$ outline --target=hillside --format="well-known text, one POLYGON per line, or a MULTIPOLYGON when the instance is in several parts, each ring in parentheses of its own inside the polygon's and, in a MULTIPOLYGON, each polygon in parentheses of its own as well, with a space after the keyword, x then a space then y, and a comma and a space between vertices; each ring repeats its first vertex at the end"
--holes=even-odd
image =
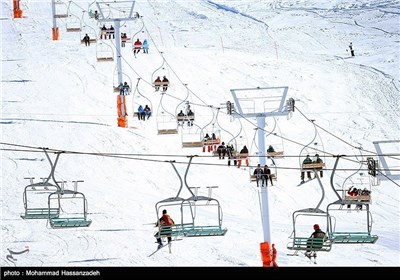
MULTIPOLYGON (((396 1, 321 1, 136 1, 135 8, 143 18, 129 23, 123 28, 132 36, 150 39, 150 51, 135 58, 129 46, 122 50, 123 74, 134 92, 127 97, 129 128, 117 127, 116 93, 112 91, 116 83, 116 62, 96 62, 96 44, 86 47, 80 41, 82 34, 65 32, 65 20, 57 21, 62 32, 60 41, 51 41, 52 16, 50 3, 23 2, 24 19, 12 19, 12 2, 1 0, 2 74, 1 155, 2 254, 7 255, 9 249, 20 251, 29 246, 29 253, 18 256, 17 266, 261 266, 259 244, 263 239, 258 187, 250 182, 248 168, 228 167, 226 160, 219 160, 198 148, 182 149, 182 130, 176 135, 158 135, 161 95, 150 86, 155 75, 167 75, 172 85, 162 100, 166 111, 175 114, 187 96, 196 111, 196 126, 205 127, 217 112, 221 136, 226 141, 239 134, 245 137, 254 156, 256 148, 253 141, 257 124, 255 119, 234 119, 227 115, 223 104, 233 98, 230 89, 281 86, 288 86, 288 96, 295 99, 296 109, 291 118, 282 117, 275 119, 278 126, 273 132, 285 138, 267 136, 266 141, 283 145, 286 158, 277 160, 278 179, 268 191, 272 240, 278 250, 278 265, 283 266, 314 266, 307 258, 290 256, 286 247, 293 229, 292 213, 297 210, 316 206, 321 198, 321 190, 316 179, 301 186, 299 164, 306 151, 314 153, 307 144, 317 141, 322 148, 327 169, 321 181, 326 191, 321 210, 338 198, 330 187, 330 177, 336 155, 348 155, 347 159, 341 160, 334 179, 335 186, 342 186, 347 179, 358 183, 360 173, 369 187, 365 165, 357 174, 360 146, 365 156, 375 152, 372 141, 399 140, 399 22, 400 3, 396 1), (207 195, 207 186, 218 186, 212 193, 223 209, 223 226, 229 230, 224 237, 186 238, 172 245, 172 255, 165 250, 147 258, 156 248, 153 224, 157 218, 154 204, 177 194, 180 182, 168 160, 177 160, 176 169, 184 175, 189 155, 196 155, 187 177, 189 187, 201 187, 198 194, 207 195), (88 200, 88 218, 93 221, 89 228, 51 229, 45 220, 26 220, 19 218, 23 210, 23 190, 29 182, 25 177, 45 177, 51 172, 44 152, 22 151, 5 143, 34 147, 41 147, 74 152, 61 155, 55 173, 57 180, 65 180, 70 190, 73 180, 85 180, 78 187, 88 200), (138 105, 149 102, 154 114, 149 120, 139 121, 132 115, 138 105), (355 58, 345 51, 351 41, 355 48, 355 58), (311 119, 318 125, 318 137, 313 142, 314 128, 311 119), (107 153, 119 155, 114 157, 100 155, 107 153)), ((380 236, 376 244, 334 245, 329 253, 319 253, 317 266, 400 266, 400 198, 398 181, 382 180, 380 185, 372 187, 373 234, 380 236)), ((336 220, 346 228, 365 227, 365 212, 343 211, 336 220)), ((309 236, 315 218, 301 221, 300 231, 309 236)), ((92 2, 78 0, 73 12, 80 15, 92 2)), ((210 220, 215 213, 199 210, 199 219, 210 220)), ((387 152, 399 157, 400 147, 393 144, 387 152)), ((267 118, 265 131, 273 131, 275 121, 267 118)), ((0 266, 14 266, 12 262, 3 257, 0 266)), ((87 24, 97 28, 95 20, 84 17, 87 24)), ((179 210, 170 215, 179 220, 179 210)), ((254 157, 250 165, 254 166, 259 162, 254 157)), ((189 196, 184 188, 182 196, 189 196)), ((327 221, 319 219, 321 226, 327 221)), ((399 167, 397 157, 394 167, 399 167)))

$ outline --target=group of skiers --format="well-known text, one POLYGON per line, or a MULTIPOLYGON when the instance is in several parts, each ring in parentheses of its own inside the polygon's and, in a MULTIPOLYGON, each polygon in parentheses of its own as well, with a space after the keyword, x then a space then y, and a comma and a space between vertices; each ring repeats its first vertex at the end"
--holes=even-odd
POLYGON ((141 42, 139 38, 135 41, 133 49, 133 51, 135 58, 137 53, 138 54, 139 53, 141 49, 143 49, 143 53, 148 53, 149 45, 147 39, 144 39, 143 43, 141 42))
POLYGON ((120 95, 129 95, 131 91, 130 87, 127 82, 124 82, 122 85, 122 83, 119 85, 120 95))
MULTIPOLYGON (((319 156, 317 153, 315 156, 316 158, 313 160, 311 159, 309 155, 307 155, 305 159, 303 161, 303 167, 301 171, 301 183, 304 183, 304 172, 305 174, 304 167, 305 169, 304 165, 316 163, 323 163, 323 161, 319 156)), ((307 172, 307 177, 310 181, 311 177, 311 169, 308 169, 307 172)), ((323 175, 323 171, 322 168, 318 168, 320 169, 320 176, 322 179, 323 175)))
POLYGON ((103 39, 103 35, 105 40, 106 39, 107 39, 108 36, 108 39, 111 39, 111 36, 114 40, 115 38, 115 30, 113 26, 111 24, 110 28, 107 28, 104 23, 103 26, 101 29, 100 39, 103 39))
POLYGON ((185 120, 187 121, 187 125, 189 126, 193 126, 194 114, 190 108, 189 111, 185 113, 184 114, 182 109, 177 115, 178 122, 178 126, 179 125, 183 126, 185 122, 185 120))
MULTIPOLYGON (((243 147, 240 152, 238 156, 235 152, 235 150, 233 144, 227 145, 226 146, 224 141, 216 149, 219 159, 225 159, 225 156, 229 157, 228 158, 228 166, 231 166, 231 163, 232 159, 235 167, 236 165, 239 169, 240 168, 242 159, 246 159, 246 165, 249 166, 248 154, 248 150, 246 146, 243 147)), ((214 132, 210 138, 207 133, 204 139, 204 141, 216 140, 216 137, 214 132)), ((205 152, 204 146, 203 148, 203 152, 205 152)), ((209 152, 211 151, 210 149, 209 152)))
POLYGON ((145 105, 144 109, 142 105, 139 105, 138 110, 138 120, 145 120, 147 115, 147 119, 149 119, 151 115, 151 108, 147 105, 145 105))
POLYGON ((165 77, 167 76, 163 76, 163 77, 162 81, 159 76, 155 79, 154 84, 154 86, 156 91, 159 91, 161 85, 162 87, 162 91, 165 92, 167 91, 169 83, 169 80, 165 77))
MULTIPOLYGON (((351 186, 347 192, 348 195, 352 197, 353 196, 369 196, 371 192, 371 191, 365 188, 363 190, 361 189, 357 189, 356 187, 352 186, 352 188, 351 186)), ((357 204, 356 205, 356 209, 362 210, 363 207, 361 203, 357 204)), ((347 206, 348 209, 352 207, 351 206, 349 203, 347 206)), ((367 200, 369 200, 368 198, 367 200)))
POLYGON ((268 187, 268 180, 270 181, 271 185, 272 186, 273 186, 272 177, 271 171, 267 165, 264 165, 264 168, 261 168, 260 164, 258 164, 256 169, 254 171, 253 175, 255 175, 257 186, 258 188, 260 185, 260 181, 261 183, 261 187, 268 187))

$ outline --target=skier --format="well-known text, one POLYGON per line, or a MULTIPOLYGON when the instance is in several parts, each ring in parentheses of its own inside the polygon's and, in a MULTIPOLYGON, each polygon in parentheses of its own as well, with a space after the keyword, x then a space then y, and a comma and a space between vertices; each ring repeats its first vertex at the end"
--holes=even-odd
POLYGON ((265 165, 264 168, 264 174, 266 186, 268 186, 268 180, 270 180, 271 186, 273 186, 272 177, 271 171, 267 165, 265 165))
POLYGON ((134 44, 134 48, 133 52, 135 57, 136 57, 136 54, 139 53, 142 47, 142 44, 140 40, 138 38, 134 44))
POLYGON ((147 53, 148 55, 148 49, 149 47, 147 39, 146 38, 143 42, 143 53, 147 53))
POLYGON ((220 160, 221 158, 222 156, 222 159, 224 159, 226 154, 226 149, 225 144, 223 141, 222 144, 218 146, 217 151, 219 158, 220 160))
POLYGON ((264 187, 264 174, 263 170, 260 166, 260 164, 258 164, 256 169, 254 170, 254 174, 256 179, 257 187, 259 187, 259 182, 261 179, 261 187, 264 187))
POLYGON ((138 120, 145 120, 145 113, 142 105, 139 105, 138 110, 138 120))
POLYGON ((172 218, 167 214, 167 210, 165 208, 162 212, 163 215, 162 216, 156 224, 159 228, 159 232, 155 234, 155 236, 159 245, 158 244, 158 249, 160 249, 163 245, 162 241, 160 236, 167 236, 168 242, 169 244, 172 240, 172 237, 169 235, 167 235, 171 233, 171 226, 175 225, 174 224, 174 222, 172 218))
MULTIPOLYGON (((317 154, 315 155, 316 159, 312 162, 315 163, 319 164, 324 162, 323 161, 319 156, 319 154, 317 154)), ((320 174, 321 179, 323 176, 323 171, 321 167, 320 174)))
MULTIPOLYGON (((303 162, 303 165, 310 164, 312 163, 312 161, 308 154, 303 162)), ((304 170, 302 167, 301 176, 301 183, 302 183, 306 182, 304 180, 304 170)), ((308 169, 307 174, 308 179, 311 179, 311 170, 310 172, 308 169)))
POLYGON ((90 46, 90 38, 88 34, 87 34, 83 37, 83 41, 85 44, 85 46, 90 46))
POLYGON ((159 76, 158 76, 154 82, 155 90, 158 91, 159 91, 160 86, 161 84, 161 80, 159 76))
POLYGON ((355 57, 353 56, 355 56, 353 46, 352 47, 352 42, 350 42, 349 47, 350 53, 351 51, 351 56, 355 57))
MULTIPOLYGON (((313 229, 314 227, 314 232, 312 233, 310 237, 307 241, 307 250, 305 254, 308 258, 311 258, 312 254, 312 249, 318 249, 322 248, 323 244, 323 242, 318 242, 318 244, 316 244, 317 242, 312 239, 316 238, 323 239, 323 241, 326 237, 326 233, 321 230, 318 224, 314 224, 313 229)), ((314 250, 314 259, 316 256, 316 254, 314 250)))
POLYGON ((169 81, 166 77, 167 76, 163 76, 162 84, 163 86, 163 90, 164 92, 168 89, 169 81))
POLYGON ((248 155, 249 152, 246 146, 246 144, 241 150, 239 154, 239 158, 237 167, 240 168, 241 166, 242 159, 245 159, 246 161, 246 166, 249 166, 249 162, 248 155))
POLYGON ((126 83, 128 82, 124 82, 124 83, 121 89, 120 95, 129 95, 130 93, 130 86, 126 83))

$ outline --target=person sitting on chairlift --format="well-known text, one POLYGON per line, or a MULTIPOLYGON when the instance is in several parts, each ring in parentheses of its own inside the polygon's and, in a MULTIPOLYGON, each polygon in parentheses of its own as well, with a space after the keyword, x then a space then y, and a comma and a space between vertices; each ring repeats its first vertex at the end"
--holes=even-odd
POLYGON ((147 115, 147 119, 149 119, 151 115, 151 110, 149 106, 147 105, 146 104, 144 110, 146 117, 147 115))
MULTIPOLYGON (((249 152, 247 146, 246 148, 246 144, 241 150, 239 154, 240 154, 239 157, 238 163, 237 167, 240 168, 241 166, 242 159, 244 156, 242 155, 250 153, 249 152)), ((249 160, 247 156, 246 159, 246 166, 249 166, 249 160)))
POLYGON ((158 76, 154 82, 156 92, 157 90, 158 92, 161 84, 161 80, 159 76, 158 76))
POLYGON ((275 151, 272 145, 269 145, 268 149, 267 150, 268 153, 274 153, 275 151))
POLYGON ((137 55, 140 51, 142 47, 142 43, 139 39, 139 38, 135 41, 134 46, 133 52, 136 59, 136 53, 137 55))
POLYGON ((224 141, 223 143, 222 141, 221 145, 218 146, 217 151, 219 158, 220 160, 221 158, 222 156, 222 159, 224 159, 226 154, 226 149, 224 141))
MULTIPOLYGON (((167 210, 165 208, 162 212, 162 216, 156 224, 156 226, 158 226, 160 228, 159 233, 156 233, 155 236, 157 240, 158 245, 158 249, 160 249, 163 245, 160 235, 162 232, 164 236, 170 232, 171 232, 171 226, 175 225, 175 224, 172 218, 167 214, 167 210)), ((169 234, 169 236, 167 236, 168 242, 169 244, 172 240, 172 238, 169 234)))
MULTIPOLYGON (((307 164, 311 164, 312 162, 312 161, 308 154, 305 159, 303 161, 303 165, 307 164)), ((304 180, 304 171, 302 167, 301 174, 301 183, 302 183, 306 182, 304 180)), ((308 179, 311 179, 311 171, 307 170, 307 175, 308 179)))
POLYGON ((115 38, 115 31, 113 26, 111 25, 108 31, 109 33, 109 39, 111 39, 111 35, 114 40, 115 38))
POLYGON ((162 85, 163 83, 163 92, 167 91, 169 83, 169 80, 165 77, 167 76, 163 76, 162 85))
POLYGON ((188 126, 193 126, 194 114, 190 108, 187 114, 188 118, 188 126))
POLYGON ((184 119, 185 113, 184 115, 183 110, 182 110, 178 113, 177 118, 178 116, 178 125, 183 125, 184 121, 184 119))
POLYGON ((85 46, 90 46, 90 38, 88 34, 87 34, 83 37, 83 41, 85 44, 85 46))
MULTIPOLYGON (((313 229, 314 227, 314 232, 312 233, 310 237, 307 241, 307 250, 305 254, 306 256, 310 258, 312 256, 312 252, 310 252, 314 249, 321 249, 323 245, 323 241, 322 243, 315 244, 313 240, 315 238, 319 238, 325 240, 326 236, 326 233, 321 230, 318 224, 314 224, 313 229)), ((316 257, 316 253, 314 251, 314 257, 316 257)))
POLYGON ((127 82, 124 82, 124 84, 122 86, 120 94, 123 95, 129 95, 130 93, 130 87, 127 82))
POLYGON ((145 113, 142 105, 139 105, 138 110, 138 119, 141 120, 145 120, 145 113))
POLYGON ((265 182, 264 173, 263 169, 261 168, 260 164, 258 164, 256 169, 254 171, 253 175, 254 175, 256 179, 257 187, 259 187, 259 181, 261 181, 261 187, 264 187, 265 182))
POLYGON ((232 165, 231 164, 231 159, 234 159, 234 163, 235 167, 237 164, 237 160, 233 158, 235 157, 233 155, 234 149, 233 144, 229 145, 227 145, 226 151, 227 149, 228 162, 228 166, 232 165))
POLYGON ((270 180, 271 186, 273 186, 272 177, 271 171, 268 166, 269 165, 265 165, 264 168, 264 174, 266 186, 268 187, 268 180, 270 180))
MULTIPOLYGON (((312 162, 315 163, 319 164, 324 162, 323 161, 319 156, 319 154, 317 154, 315 155, 316 159, 312 162)), ((323 171, 321 168, 320 172, 320 176, 322 179, 323 175, 323 171)))

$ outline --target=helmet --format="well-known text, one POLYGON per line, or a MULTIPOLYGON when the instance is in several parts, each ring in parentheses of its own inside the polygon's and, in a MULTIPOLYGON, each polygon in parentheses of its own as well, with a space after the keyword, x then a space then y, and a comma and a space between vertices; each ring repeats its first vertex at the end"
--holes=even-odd
POLYGON ((320 228, 318 224, 314 224, 313 229, 314 227, 314 231, 315 230, 321 229, 320 228))

